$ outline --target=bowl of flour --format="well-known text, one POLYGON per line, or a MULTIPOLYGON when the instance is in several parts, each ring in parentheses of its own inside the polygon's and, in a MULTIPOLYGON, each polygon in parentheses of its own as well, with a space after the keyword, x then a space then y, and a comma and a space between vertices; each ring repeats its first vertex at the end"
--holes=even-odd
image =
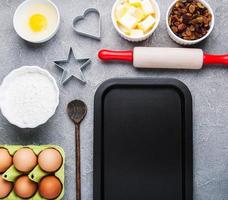
POLYGON ((0 108, 3 115, 10 123, 17 126, 21 128, 34 128, 39 126, 47 122, 49 118, 53 116, 59 103, 59 90, 55 80, 52 76, 48 71, 36 66, 24 66, 10 72, 4 79, 0 87, 0 108))

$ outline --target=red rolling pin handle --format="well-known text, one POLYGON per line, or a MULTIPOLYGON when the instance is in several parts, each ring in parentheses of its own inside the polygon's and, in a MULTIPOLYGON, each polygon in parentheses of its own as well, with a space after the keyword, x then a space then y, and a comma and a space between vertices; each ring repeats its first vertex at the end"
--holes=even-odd
POLYGON ((204 64, 217 64, 228 65, 228 54, 224 55, 212 55, 204 53, 204 64))
POLYGON ((132 50, 120 51, 115 51, 104 49, 99 51, 98 56, 101 60, 107 61, 116 60, 122 61, 133 62, 133 52, 132 50))

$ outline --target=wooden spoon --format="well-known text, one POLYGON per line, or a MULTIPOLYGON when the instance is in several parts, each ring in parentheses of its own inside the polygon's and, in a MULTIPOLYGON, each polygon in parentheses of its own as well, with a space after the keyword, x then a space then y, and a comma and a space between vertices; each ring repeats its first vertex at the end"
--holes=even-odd
POLYGON ((68 104, 67 109, 68 115, 75 125, 75 136, 76 154, 76 159, 75 157, 76 163, 76 194, 77 200, 81 200, 81 179, 80 160, 80 124, 81 122, 84 118, 87 112, 87 107, 85 103, 79 100, 73 100, 68 104))

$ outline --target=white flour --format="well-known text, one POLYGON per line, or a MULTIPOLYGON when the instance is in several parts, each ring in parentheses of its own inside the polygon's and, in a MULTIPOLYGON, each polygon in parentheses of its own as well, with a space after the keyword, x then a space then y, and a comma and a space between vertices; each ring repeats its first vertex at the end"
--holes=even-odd
POLYGON ((41 124, 47 121, 54 113, 58 103, 58 93, 52 79, 45 74, 36 70, 29 71, 21 72, 8 77, 11 80, 3 82, 2 88, 0 101, 2 111, 7 119, 12 123, 24 127, 33 127, 41 124))

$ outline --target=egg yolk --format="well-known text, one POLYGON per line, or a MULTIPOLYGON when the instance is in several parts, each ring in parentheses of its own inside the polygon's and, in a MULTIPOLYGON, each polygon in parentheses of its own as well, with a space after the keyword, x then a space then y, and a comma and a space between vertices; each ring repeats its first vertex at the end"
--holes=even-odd
POLYGON ((42 30, 46 29, 47 25, 47 20, 45 16, 41 14, 35 14, 31 16, 29 20, 29 25, 32 30, 32 31, 37 32, 44 31, 42 30))

